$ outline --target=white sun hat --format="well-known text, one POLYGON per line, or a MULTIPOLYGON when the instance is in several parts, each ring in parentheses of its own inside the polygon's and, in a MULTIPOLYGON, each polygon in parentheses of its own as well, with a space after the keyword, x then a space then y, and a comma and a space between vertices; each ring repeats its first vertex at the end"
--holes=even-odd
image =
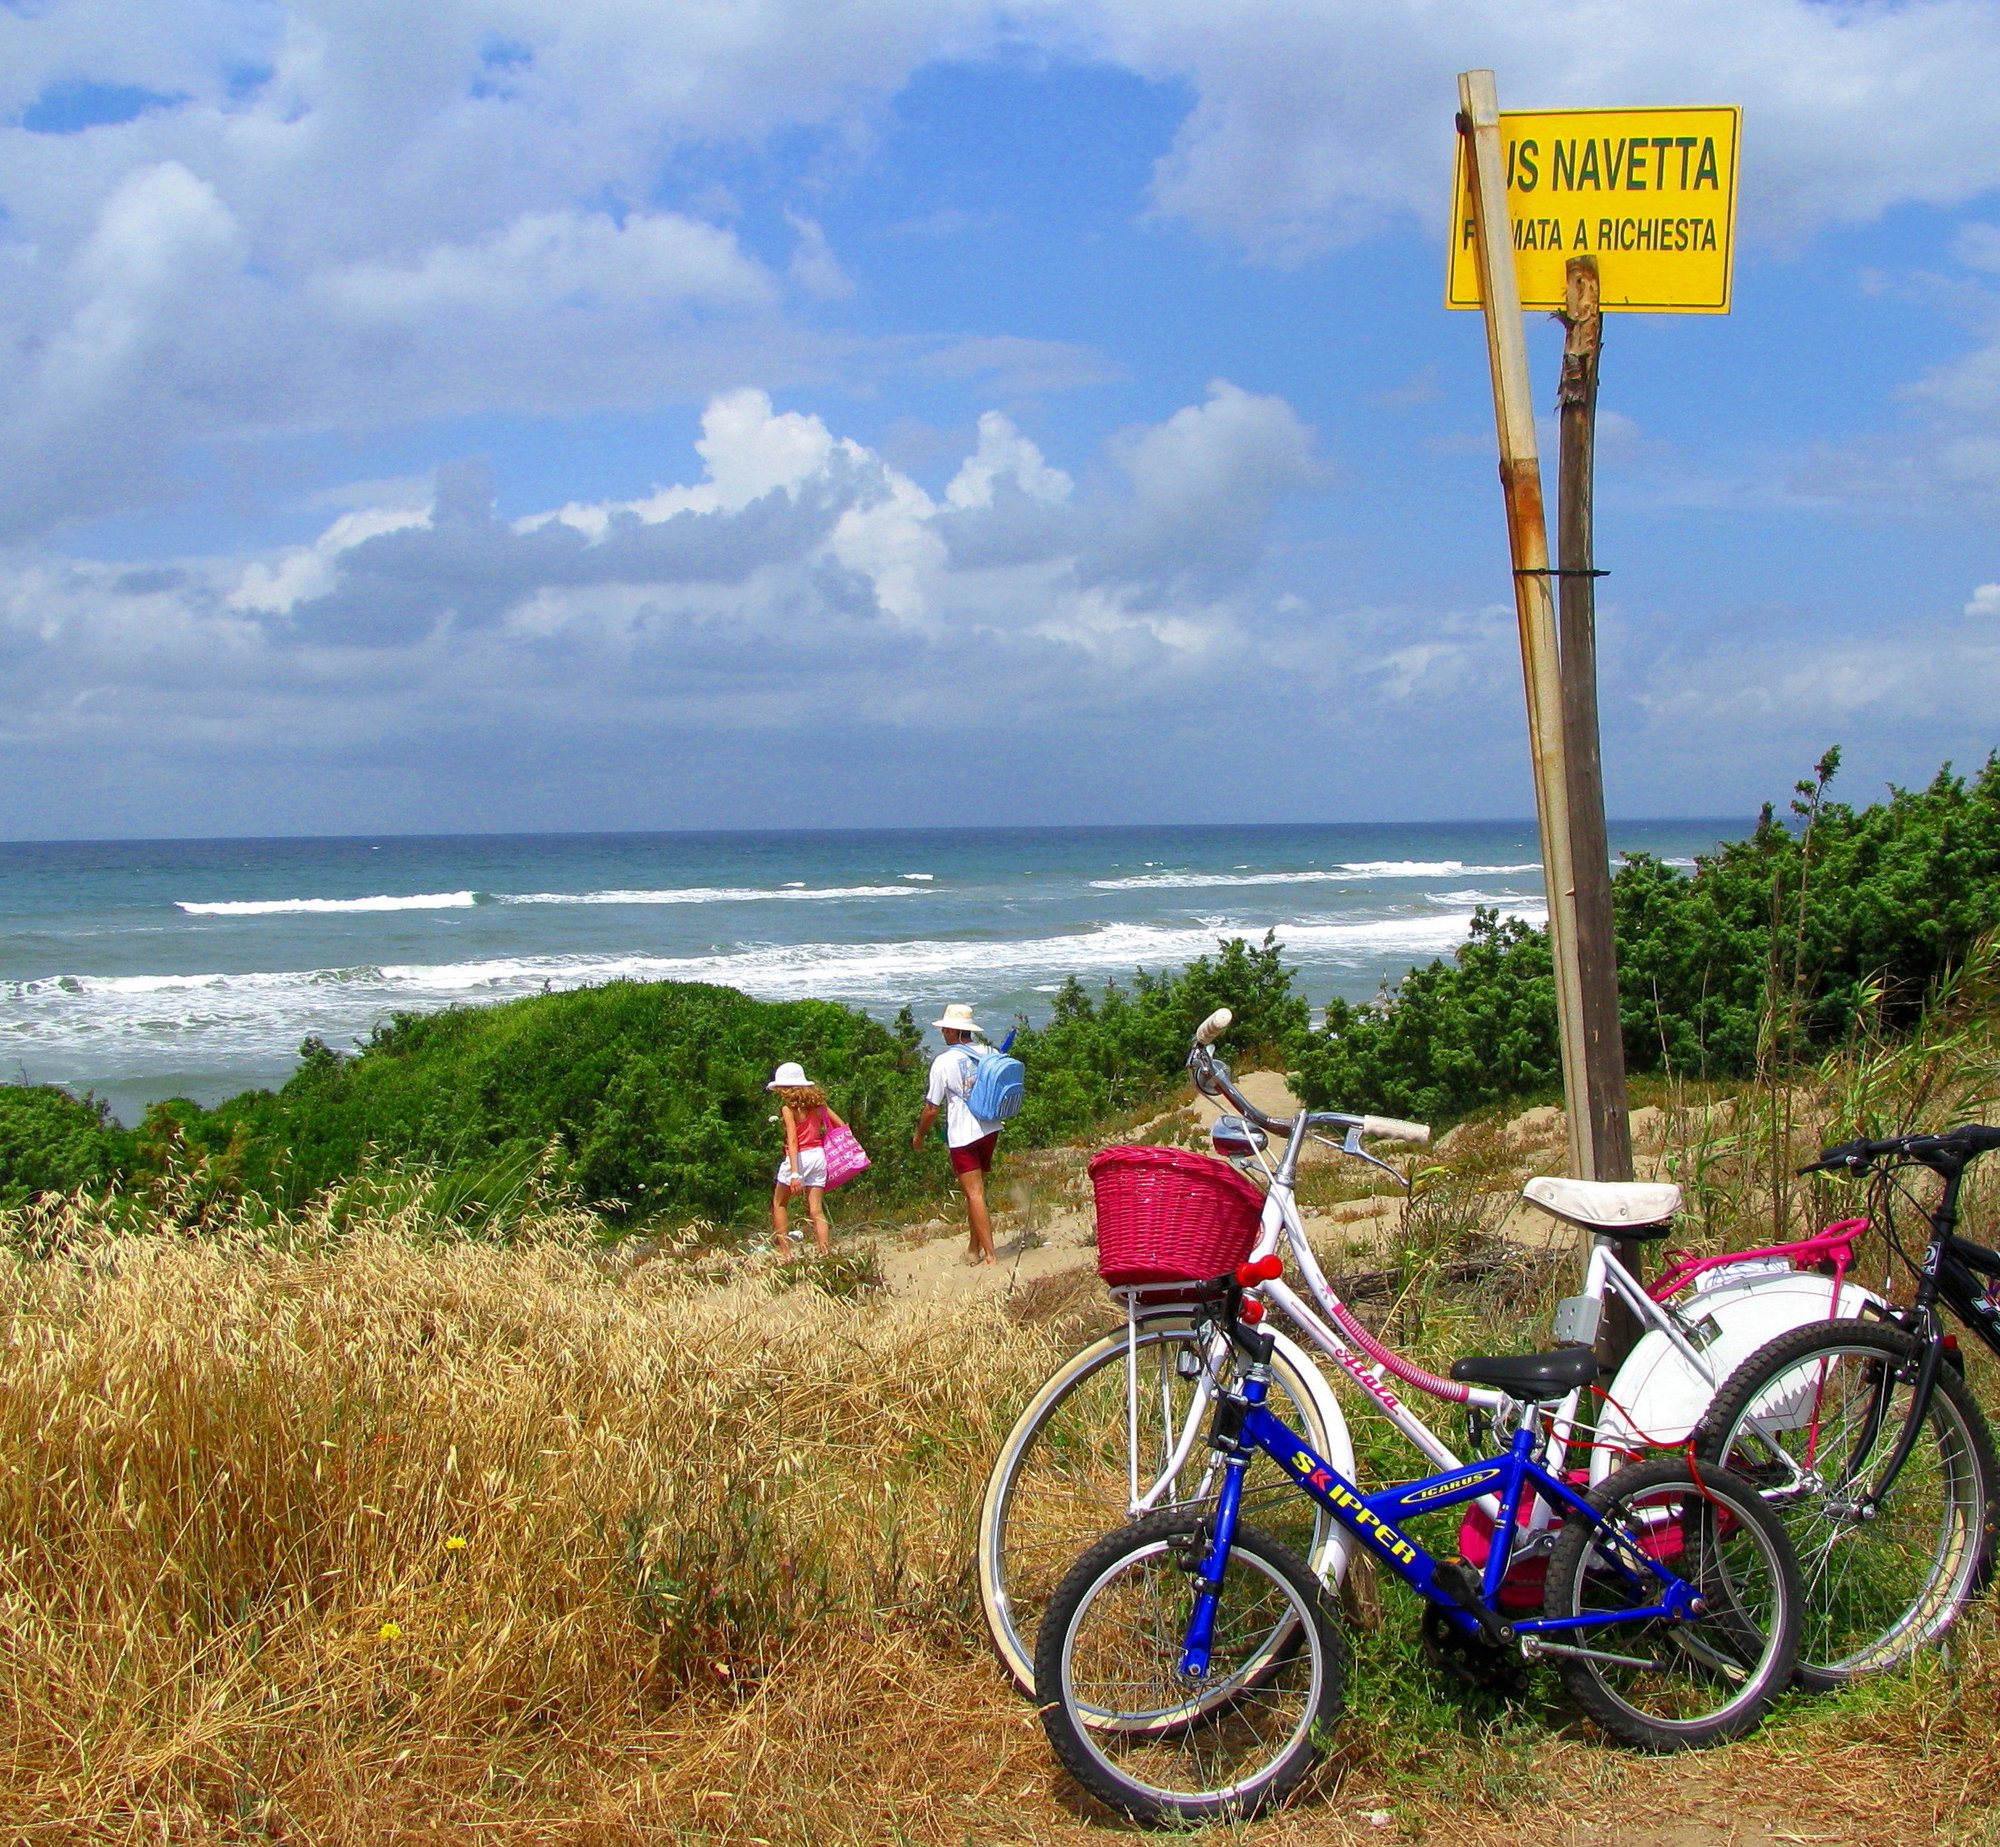
POLYGON ((983 1032, 974 1019, 972 1007, 966 1003, 951 1003, 946 1006, 943 1017, 931 1023, 937 1028, 977 1033, 983 1032))
POLYGON ((812 1082, 798 1062, 786 1062, 779 1065, 771 1082, 766 1085, 767 1091, 790 1087, 808 1087, 812 1082))

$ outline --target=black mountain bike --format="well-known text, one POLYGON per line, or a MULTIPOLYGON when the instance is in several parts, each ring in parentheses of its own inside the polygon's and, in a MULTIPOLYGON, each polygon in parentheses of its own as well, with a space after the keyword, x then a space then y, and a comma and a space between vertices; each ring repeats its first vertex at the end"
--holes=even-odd
POLYGON ((1915 1275, 1911 1302, 1874 1318, 1831 1320, 1791 1330, 1749 1356, 1717 1392, 1695 1438, 1699 1456, 1750 1476, 1784 1522, 1797 1554, 1805 1589, 1797 1678, 1816 1691, 1898 1664, 1946 1631, 1986 1579, 1994 1540, 1995 1496, 2000 1480, 1986 1419, 1966 1383, 1962 1356, 1939 1311, 1941 1303, 2000 1356, 2000 1253, 1957 1235, 1958 1197, 1970 1162, 2000 1145, 2000 1128, 1970 1123, 1943 1134, 1852 1141, 1827 1148, 1800 1173, 1833 1172, 1873 1179, 1870 1213, 1895 1258, 1915 1275), (1930 1237, 1920 1256, 1911 1256, 1896 1232, 1897 1195, 1927 1217, 1930 1237), (1915 1168, 1938 1176, 1943 1189, 1928 1211, 1904 1181, 1915 1168))

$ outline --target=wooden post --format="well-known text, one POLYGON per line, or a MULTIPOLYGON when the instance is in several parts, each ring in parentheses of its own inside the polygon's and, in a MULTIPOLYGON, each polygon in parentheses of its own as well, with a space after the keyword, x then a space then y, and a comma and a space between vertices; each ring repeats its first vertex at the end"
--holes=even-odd
MULTIPOLYGON (((1585 1107, 1591 1119, 1593 1163, 1585 1178, 1629 1181, 1633 1173, 1600 755, 1594 620, 1594 440, 1602 335, 1597 259, 1579 254, 1566 263, 1565 342, 1558 403, 1560 421, 1557 538, 1560 579, 1558 635, 1575 889, 1576 934, 1582 1009, 1585 1107)), ((1639 1335, 1637 1319, 1614 1297, 1599 1329, 1600 1354, 1613 1369, 1628 1354, 1639 1335)), ((1612 1247, 1634 1276, 1642 1274, 1643 1246, 1625 1239, 1612 1247)))
POLYGON ((1469 71, 1459 75, 1459 129, 1465 143, 1477 267, 1484 311, 1524 675, 1529 733, 1553 961, 1572 1171, 1587 1178, 1597 1169, 1594 1122, 1585 1102, 1583 1013, 1576 945, 1569 791, 1555 608, 1522 317, 1508 210, 1496 91, 1492 71, 1469 71))

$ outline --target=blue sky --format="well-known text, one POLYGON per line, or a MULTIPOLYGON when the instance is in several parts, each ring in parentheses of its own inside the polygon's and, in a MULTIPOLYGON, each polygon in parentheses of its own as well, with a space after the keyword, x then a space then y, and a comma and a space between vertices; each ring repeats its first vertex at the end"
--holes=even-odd
MULTIPOLYGON (((1606 771, 1614 813, 1744 813, 1841 742, 1852 799, 2000 744, 2000 146, 1990 134, 2000 21, 1986 0, 1837 6, 1793 0, 1229 4, 1222 0, 760 4, 205 5, 57 0, 0 14, 0 834, 64 835, 1494 816, 1527 811, 1526 751, 1479 324, 1438 305, 1456 71, 1486 64, 1514 107, 1739 101, 1746 110, 1734 313, 1609 321, 1598 493, 1606 771)), ((1539 398, 1553 395, 1556 331, 1530 324, 1539 398)))

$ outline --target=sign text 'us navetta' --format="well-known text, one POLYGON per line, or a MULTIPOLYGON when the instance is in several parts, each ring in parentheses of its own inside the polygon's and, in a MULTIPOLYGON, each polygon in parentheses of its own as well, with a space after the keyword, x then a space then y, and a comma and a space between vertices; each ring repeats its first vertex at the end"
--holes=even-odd
MULTIPOLYGON (((1603 310, 1727 313, 1730 297, 1740 112, 1736 106, 1511 112, 1498 117, 1506 161, 1507 197, 1522 307, 1555 310, 1564 305, 1566 258, 1588 252, 1598 260, 1603 310)), ((1447 307, 1469 309, 1480 307, 1465 145, 1461 137, 1454 178, 1454 208, 1447 276, 1447 307)))

